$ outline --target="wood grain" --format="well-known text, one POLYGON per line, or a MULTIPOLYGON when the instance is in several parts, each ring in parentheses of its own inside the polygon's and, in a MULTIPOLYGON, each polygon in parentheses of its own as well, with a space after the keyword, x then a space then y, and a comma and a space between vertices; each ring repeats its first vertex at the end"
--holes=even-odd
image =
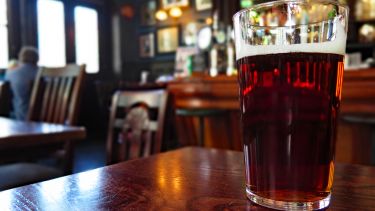
MULTIPOLYGON (((0 210, 267 210, 251 203, 245 198, 244 183, 243 156, 240 152, 198 148, 186 148, 184 149, 153 156, 146 159, 135 160, 45 182, 6 191, 0 193, 0 210)), ((375 210, 375 168, 365 166, 336 164, 333 198, 329 210, 375 210)))
POLYGON ((0 150, 8 149, 15 147, 19 148, 22 147, 39 146, 43 146, 43 144, 50 144, 63 142, 67 140, 76 140, 85 138, 86 134, 85 129, 82 127, 67 126, 63 125, 46 123, 30 122, 21 121, 0 117, 0 123, 1 127, 0 132, 0 150))
POLYGON ((78 115, 80 98, 81 98, 83 83, 85 76, 85 65, 78 66, 74 64, 70 64, 60 68, 43 68, 39 71, 34 84, 31 97, 27 120, 34 121, 40 121, 52 123, 71 125, 76 125, 78 115))

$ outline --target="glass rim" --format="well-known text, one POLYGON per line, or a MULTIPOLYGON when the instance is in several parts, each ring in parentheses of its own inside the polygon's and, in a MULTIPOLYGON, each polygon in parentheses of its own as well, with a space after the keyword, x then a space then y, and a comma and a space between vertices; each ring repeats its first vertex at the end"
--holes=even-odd
MULTIPOLYGON (((307 4, 316 3, 323 3, 328 4, 335 5, 339 7, 343 8, 348 11, 349 11, 349 9, 348 5, 338 2, 338 0, 315 0, 311 1, 307 0, 278 0, 274 1, 266 2, 254 5, 248 8, 243 9, 237 12, 233 15, 233 21, 234 21, 241 15, 247 12, 253 11, 263 7, 265 7, 273 5, 278 5, 288 3, 309 3, 307 4)), ((275 27, 283 27, 281 26, 272 26, 275 27)), ((268 27, 266 26, 258 26, 261 27, 268 27)))

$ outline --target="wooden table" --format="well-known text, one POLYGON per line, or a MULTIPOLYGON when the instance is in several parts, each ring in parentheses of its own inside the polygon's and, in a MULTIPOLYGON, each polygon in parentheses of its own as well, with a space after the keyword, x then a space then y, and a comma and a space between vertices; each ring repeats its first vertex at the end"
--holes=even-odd
POLYGON ((35 122, 18 121, 16 120, 0 117, 0 163, 24 161, 30 159, 42 158, 48 156, 53 152, 64 147, 66 152, 63 154, 64 158, 64 172, 69 175, 72 170, 73 162, 73 143, 78 140, 86 138, 86 133, 85 128, 81 127, 70 126, 55 124, 35 122))
POLYGON ((49 144, 61 142, 68 140, 77 140, 85 138, 86 134, 85 129, 82 127, 67 126, 63 125, 45 123, 31 122, 19 121, 6 118, 0 117, 0 150, 17 147, 40 146, 44 144, 49 144))
MULTIPOLYGON (((241 152, 195 148, 186 148, 170 152, 143 159, 123 163, 57 179, 5 191, 0 193, 0 210, 117 210, 121 209, 138 210, 253 210, 263 210, 265 209, 249 202, 245 197, 244 182, 243 157, 241 152)), ((334 190, 330 210, 375 210, 375 168, 365 166, 337 164, 335 173, 334 190)))

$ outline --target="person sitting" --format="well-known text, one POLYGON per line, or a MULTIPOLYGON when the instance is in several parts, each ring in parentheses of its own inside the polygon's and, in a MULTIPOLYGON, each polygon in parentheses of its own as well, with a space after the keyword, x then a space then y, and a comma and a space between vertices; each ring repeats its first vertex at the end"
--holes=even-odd
POLYGON ((26 120, 29 106, 29 102, 31 93, 32 84, 37 74, 38 70, 37 64, 39 59, 39 55, 37 49, 33 47, 23 47, 19 54, 19 64, 15 67, 7 70, 5 77, 5 80, 9 81, 13 96, 12 102, 13 108, 12 117, 19 120, 26 120))

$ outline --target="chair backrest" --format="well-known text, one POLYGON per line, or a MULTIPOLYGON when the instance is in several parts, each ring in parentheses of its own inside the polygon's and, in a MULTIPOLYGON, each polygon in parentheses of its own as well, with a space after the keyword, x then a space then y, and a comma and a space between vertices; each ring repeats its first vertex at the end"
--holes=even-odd
POLYGON ((148 155, 160 152, 163 136, 165 113, 168 95, 166 90, 162 89, 157 90, 133 91, 119 91, 115 93, 112 99, 112 103, 109 124, 107 142, 107 164, 109 164, 135 158, 148 156, 148 155))
POLYGON ((31 96, 28 114, 28 120, 33 121, 39 121, 70 125, 75 125, 77 120, 79 101, 82 90, 85 71, 85 65, 80 66, 71 64, 61 68, 41 68, 39 71, 35 80, 31 96))

